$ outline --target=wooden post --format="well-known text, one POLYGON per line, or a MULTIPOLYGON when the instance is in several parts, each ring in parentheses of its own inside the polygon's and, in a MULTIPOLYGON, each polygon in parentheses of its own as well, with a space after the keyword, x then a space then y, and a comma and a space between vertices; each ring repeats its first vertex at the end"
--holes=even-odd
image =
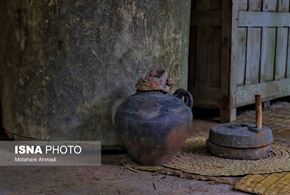
POLYGON ((262 127, 262 100, 261 95, 255 95, 256 111, 256 127, 259 129, 263 128, 262 127))

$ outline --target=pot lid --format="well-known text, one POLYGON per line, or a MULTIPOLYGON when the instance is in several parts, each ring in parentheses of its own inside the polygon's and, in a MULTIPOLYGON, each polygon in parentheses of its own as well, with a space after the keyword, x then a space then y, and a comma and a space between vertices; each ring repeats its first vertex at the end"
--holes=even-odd
POLYGON ((273 141, 272 131, 269 127, 265 126, 264 126, 260 129, 256 128, 256 126, 251 124, 226 124, 222 125, 219 125, 210 129, 209 137, 209 141, 213 143, 221 146, 237 148, 256 148, 266 146, 272 143, 273 141))

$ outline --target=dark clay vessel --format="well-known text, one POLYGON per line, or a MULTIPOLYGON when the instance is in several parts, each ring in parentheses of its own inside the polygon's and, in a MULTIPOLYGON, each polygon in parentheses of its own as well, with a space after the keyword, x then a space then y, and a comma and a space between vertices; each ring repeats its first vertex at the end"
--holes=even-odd
POLYGON ((173 95, 160 91, 138 91, 133 95, 128 97, 120 106, 115 116, 115 120, 119 134, 131 157, 140 164, 147 165, 159 165, 168 162, 180 149, 183 146, 192 126, 192 113, 191 109, 192 105, 192 97, 190 93, 182 89, 178 89, 173 95))

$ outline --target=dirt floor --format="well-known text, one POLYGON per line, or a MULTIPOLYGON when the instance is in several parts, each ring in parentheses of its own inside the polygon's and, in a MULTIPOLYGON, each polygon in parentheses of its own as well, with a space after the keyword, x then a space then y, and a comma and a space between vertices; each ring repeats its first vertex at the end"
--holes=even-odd
MULTIPOLYGON (((0 195, 5 194, 107 194, 151 194, 216 194, 246 194, 246 193, 235 191, 231 185, 225 184, 218 184, 214 182, 201 181, 154 173, 142 172, 128 169, 120 165, 123 160, 127 158, 127 154, 104 154, 102 157, 102 166, 98 167, 5 167, 0 167, 0 195)), ((290 103, 284 102, 279 102, 273 104, 269 110, 264 112, 265 124, 271 127, 276 141, 285 143, 290 145, 290 103)), ((207 135, 209 128, 217 124, 214 117, 210 119, 194 119, 193 136, 200 135, 207 135)), ((255 113, 250 110, 243 110, 238 117, 237 122, 253 122, 255 113)), ((226 178, 233 182, 238 181, 240 177, 226 178)), ((0 136, 0 139, 5 140, 5 136, 0 136)))

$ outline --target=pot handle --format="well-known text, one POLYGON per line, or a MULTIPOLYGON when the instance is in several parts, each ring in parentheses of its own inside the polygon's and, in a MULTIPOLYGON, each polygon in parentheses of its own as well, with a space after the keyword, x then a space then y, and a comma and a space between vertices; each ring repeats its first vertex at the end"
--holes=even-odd
POLYGON ((189 107, 191 108, 193 105, 193 98, 190 92, 187 91, 183 89, 177 89, 174 93, 173 95, 182 100, 184 100, 185 104, 189 107))

